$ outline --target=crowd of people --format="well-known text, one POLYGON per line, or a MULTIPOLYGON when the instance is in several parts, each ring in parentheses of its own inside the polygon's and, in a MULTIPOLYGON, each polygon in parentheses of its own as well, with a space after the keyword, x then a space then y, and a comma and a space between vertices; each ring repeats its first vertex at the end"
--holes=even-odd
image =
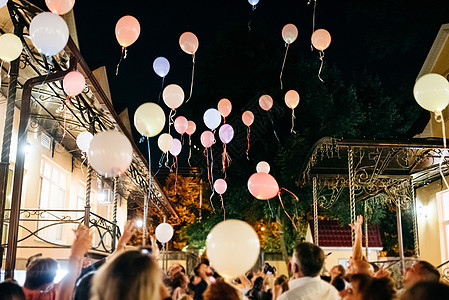
POLYGON ((125 250, 125 246, 137 229, 132 221, 127 222, 113 254, 90 265, 86 265, 86 254, 92 245, 92 235, 90 230, 82 224, 77 228, 69 260, 69 273, 59 282, 54 284, 58 263, 55 259, 34 256, 28 259, 25 282, 22 287, 10 280, 0 283, 0 300, 89 300, 120 300, 125 299, 148 300, 236 300, 240 299, 259 300, 327 299, 364 300, 388 300, 392 299, 409 300, 430 300, 449 299, 449 286, 440 282, 440 274, 434 266, 425 261, 418 261, 405 271, 402 279, 403 287, 399 290, 387 270, 378 268, 366 260, 362 253, 361 232, 362 218, 358 217, 357 222, 352 225, 356 233, 356 241, 346 269, 340 265, 332 267, 327 277, 322 274, 326 257, 322 249, 315 244, 304 242, 296 244, 288 267, 290 276, 278 275, 276 269, 268 264, 258 271, 251 271, 237 278, 222 278, 205 259, 196 267, 190 278, 182 264, 173 264, 166 272, 162 271, 150 248, 129 249, 125 250))

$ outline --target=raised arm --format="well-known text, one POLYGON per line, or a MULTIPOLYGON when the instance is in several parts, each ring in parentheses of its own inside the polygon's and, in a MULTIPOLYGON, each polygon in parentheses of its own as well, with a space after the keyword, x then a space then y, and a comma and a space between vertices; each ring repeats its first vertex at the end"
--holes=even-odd
POLYGON ((360 214, 357 218, 356 222, 354 224, 350 224, 351 228, 355 231, 355 242, 353 246, 353 252, 352 256, 353 260, 361 260, 363 259, 362 240, 362 230, 363 218, 360 214))
POLYGON ((75 234, 75 239, 72 245, 71 250, 71 254, 69 258, 68 272, 56 287, 56 300, 71 300, 76 281, 80 274, 82 266, 84 255, 92 246, 92 234, 88 227, 80 224, 76 230, 74 230, 75 234))
POLYGON ((136 225, 134 221, 135 220, 127 220, 124 226, 123 232, 118 241, 117 244, 115 252, 117 252, 123 250, 136 231, 137 229, 136 225))

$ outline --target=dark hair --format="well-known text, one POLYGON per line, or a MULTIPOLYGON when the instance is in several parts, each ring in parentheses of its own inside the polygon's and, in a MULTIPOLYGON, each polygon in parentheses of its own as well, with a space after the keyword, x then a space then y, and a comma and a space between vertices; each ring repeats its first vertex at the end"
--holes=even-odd
POLYGON ((177 286, 178 287, 182 286, 182 282, 183 284, 185 274, 182 272, 176 272, 178 273, 174 274, 173 279, 171 281, 171 285, 173 288, 174 290, 177 286))
POLYGON ((448 298, 449 292, 449 286, 439 282, 432 282, 426 281, 428 282, 420 282, 416 284, 408 290, 401 296, 400 300, 443 300, 448 298))
POLYGON ((317 276, 320 272, 323 266, 325 258, 325 255, 322 249, 318 246, 314 244, 306 242, 298 244, 295 248, 294 254, 300 266, 299 266, 303 275, 313 277, 317 276))
POLYGON ((53 282, 56 275, 58 269, 58 265, 57 261, 51 258, 42 258, 34 261, 29 265, 26 271, 26 277, 25 282, 23 286, 29 289, 37 289, 41 287, 46 284, 53 282))
POLYGON ((90 290, 92 283, 92 279, 95 273, 95 271, 91 271, 83 276, 77 283, 75 287, 74 293, 73 300, 88 300, 90 296, 90 290))
POLYGON ((347 277, 349 282, 358 282, 358 290, 364 300, 387 300, 396 299, 396 292, 395 285, 392 279, 388 277, 380 278, 378 279, 366 274, 355 274, 347 277))
POLYGON ((366 290, 366 294, 363 295, 363 299, 370 300, 387 300, 396 299, 396 291, 395 284, 391 278, 387 277, 381 278, 373 278, 373 279, 366 290))
POLYGON ((200 276, 199 271, 199 269, 202 263, 201 263, 194 268, 194 273, 196 276, 200 276))
POLYGON ((281 275, 277 277, 274 282, 274 285, 280 285, 282 289, 282 292, 289 290, 288 281, 288 279, 286 275, 281 275))
POLYGON ((420 275, 425 277, 426 281, 431 281, 438 282, 440 278, 440 274, 435 266, 434 266, 428 262, 423 260, 421 260, 417 262, 420 266, 420 272, 419 270, 420 275))
POLYGON ((237 290, 222 280, 218 280, 214 283, 209 285, 203 294, 203 299, 206 300, 239 300, 240 298, 237 292, 237 290))
POLYGON ((339 291, 341 291, 345 289, 345 283, 343 279, 342 280, 341 276, 338 276, 332 281, 332 285, 339 291))
POLYGON ((26 264, 26 266, 24 267, 28 268, 30 264, 36 260, 41 258, 42 257, 42 253, 38 253, 38 254, 33 255, 29 257, 28 258, 26 264))
POLYGON ((16 283, 12 281, 6 281, 1 283, 0 284, 0 300, 24 300, 26 299, 23 291, 21 287, 16 283))

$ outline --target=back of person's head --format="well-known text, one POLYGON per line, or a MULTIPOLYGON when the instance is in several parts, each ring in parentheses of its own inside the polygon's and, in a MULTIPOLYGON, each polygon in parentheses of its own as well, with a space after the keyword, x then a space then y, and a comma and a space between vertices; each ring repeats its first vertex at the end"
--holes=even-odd
POLYGON ((419 272, 424 282, 425 281, 438 282, 440 278, 440 274, 436 267, 427 261, 421 260, 417 263, 419 266, 419 272))
POLYGON ((182 272, 177 272, 179 273, 174 274, 172 279, 171 281, 171 285, 173 289, 178 288, 176 287, 181 287, 185 282, 186 281, 185 278, 186 275, 182 272))
POLYGON ((428 282, 420 282, 416 284, 406 291, 400 298, 402 300, 447 300, 449 297, 449 286, 439 282, 432 282, 426 281, 428 282))
POLYGON ((237 292, 237 290, 222 280, 218 280, 214 283, 209 285, 203 294, 203 300, 239 300, 240 298, 237 292))
POLYGON ((90 297, 90 291, 92 283, 92 280, 95 273, 94 271, 93 271, 86 274, 79 280, 78 281, 75 287, 74 293, 73 300, 88 300, 90 297))
POLYGON ((104 264, 93 277, 91 292, 91 299, 96 300, 115 300, 124 299, 147 300, 160 300, 160 294, 159 289, 162 282, 162 274, 156 262, 149 256, 138 250, 130 250, 121 253, 104 264))
POLYGON ((11 281, 6 281, 1 283, 0 284, 0 300, 25 300, 25 296, 23 291, 21 287, 15 282, 11 281))
POLYGON ((387 277, 381 278, 373 278, 373 279, 366 290, 363 299, 370 300, 387 300, 396 299, 396 291, 395 284, 391 278, 387 277))
POLYGON ((41 258, 35 260, 31 262, 26 271, 26 276, 24 286, 25 287, 31 290, 38 289, 47 284, 52 283, 55 277, 59 267, 57 261, 51 258, 41 258))
POLYGON ((28 268, 32 262, 33 262, 38 259, 42 258, 42 253, 38 253, 38 254, 33 255, 29 257, 28 258, 26 264, 26 268, 28 268))
POLYGON ((325 257, 324 251, 318 246, 314 244, 306 242, 298 244, 295 248, 293 256, 295 261, 293 262, 298 264, 301 272, 303 276, 314 277, 318 275, 322 269, 324 263, 325 257))
POLYGON ((280 286, 282 290, 282 292, 289 290, 288 282, 288 278, 287 276, 282 274, 275 279, 274 284, 280 286))
POLYGON ((257 291, 259 291, 263 289, 264 278, 259 276, 259 277, 256 278, 253 284, 253 289, 257 291))
POLYGON ((339 276, 337 276, 332 282, 332 286, 333 286, 339 291, 341 291, 345 289, 346 285, 344 280, 339 276))

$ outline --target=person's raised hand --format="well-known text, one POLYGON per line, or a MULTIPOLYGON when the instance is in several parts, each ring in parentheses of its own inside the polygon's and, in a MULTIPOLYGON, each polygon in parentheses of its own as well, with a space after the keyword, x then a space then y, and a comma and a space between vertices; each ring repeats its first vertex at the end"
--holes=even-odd
POLYGON ((87 251, 92 247, 93 233, 88 227, 82 224, 80 224, 74 232, 75 234, 75 239, 72 245, 72 256, 78 257, 82 258, 87 251))

